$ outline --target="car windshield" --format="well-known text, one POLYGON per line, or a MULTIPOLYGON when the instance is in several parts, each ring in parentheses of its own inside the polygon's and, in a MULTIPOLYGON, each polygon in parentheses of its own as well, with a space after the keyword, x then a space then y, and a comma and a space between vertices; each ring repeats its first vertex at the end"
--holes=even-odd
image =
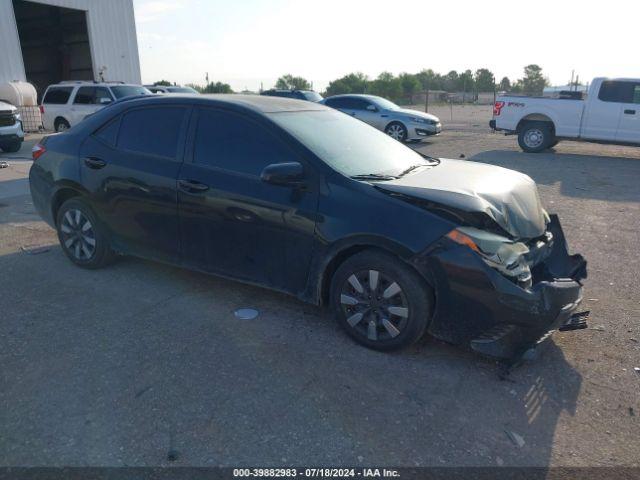
POLYGON ((370 99, 378 106, 382 109, 391 110, 396 110, 400 109, 400 107, 394 103, 388 100, 381 97, 374 97, 370 99))
POLYGON ((195 89, 188 87, 167 87, 168 92, 175 93, 198 93, 195 89))
POLYGON ((146 88, 141 86, 123 85, 116 86, 110 86, 111 90, 116 98, 116 99, 120 99, 126 97, 138 95, 153 94, 146 88))
POLYGON ((377 177, 381 180, 399 176, 411 170, 416 166, 432 164, 415 151, 365 123, 335 110, 322 110, 320 111, 290 112, 271 113, 269 117, 296 138, 330 166, 342 174, 352 177, 377 177))
POLYGON ((306 92, 302 92, 307 101, 320 102, 323 98, 321 95, 316 92, 312 91, 304 91, 306 92))

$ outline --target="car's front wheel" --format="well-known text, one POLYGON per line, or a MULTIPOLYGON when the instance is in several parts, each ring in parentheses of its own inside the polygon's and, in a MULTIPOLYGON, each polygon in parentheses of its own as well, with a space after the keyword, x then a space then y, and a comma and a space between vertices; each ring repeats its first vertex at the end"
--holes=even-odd
POLYGON ((0 146, 1 150, 7 153, 15 153, 19 151, 22 145, 22 141, 18 141, 0 146))
POLYGON ((378 350, 392 350, 405 347, 413 343, 423 336, 430 320, 433 301, 433 291, 420 276, 398 258, 390 254, 375 250, 366 250, 349 258, 338 268, 333 277, 331 287, 331 303, 337 320, 349 335, 359 343, 367 347, 378 350))
POLYGON ((402 142, 406 141, 408 134, 406 127, 402 123, 398 122, 391 122, 385 129, 385 133, 395 139, 402 142))
POLYGON ((58 211, 56 224, 59 241, 64 252, 72 262, 79 266, 90 269, 97 269, 111 263, 115 256, 112 250, 105 230, 92 210, 85 201, 79 198, 73 198, 64 202, 58 211))

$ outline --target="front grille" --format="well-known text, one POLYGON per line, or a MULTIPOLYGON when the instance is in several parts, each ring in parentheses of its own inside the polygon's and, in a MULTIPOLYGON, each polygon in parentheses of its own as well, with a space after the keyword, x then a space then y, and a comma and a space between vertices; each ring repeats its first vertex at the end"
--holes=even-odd
POLYGON ((0 127, 12 126, 16 123, 16 118, 14 114, 9 112, 0 112, 0 127))

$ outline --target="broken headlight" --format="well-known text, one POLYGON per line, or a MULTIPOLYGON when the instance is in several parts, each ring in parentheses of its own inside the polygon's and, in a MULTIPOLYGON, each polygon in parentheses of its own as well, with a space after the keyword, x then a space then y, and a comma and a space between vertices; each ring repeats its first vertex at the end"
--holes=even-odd
POLYGON ((457 243, 467 246, 479 254, 483 261, 524 288, 530 287, 532 283, 531 271, 526 257, 530 249, 523 243, 514 241, 502 236, 471 227, 460 227, 450 232, 447 237, 457 243))

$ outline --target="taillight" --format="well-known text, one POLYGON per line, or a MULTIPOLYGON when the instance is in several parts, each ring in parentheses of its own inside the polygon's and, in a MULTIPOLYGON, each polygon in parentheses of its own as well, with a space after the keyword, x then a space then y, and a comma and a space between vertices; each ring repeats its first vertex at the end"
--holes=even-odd
POLYGON ((46 151, 46 149, 42 144, 38 143, 32 149, 32 157, 34 161, 36 160, 43 155, 46 151))
POLYGON ((45 111, 44 113, 44 107, 43 105, 39 105, 39 108, 41 115, 44 115, 45 111))
POLYGON ((494 105, 493 111, 493 115, 495 116, 499 116, 501 113, 501 109, 504 107, 505 103, 506 102, 500 101, 496 101, 494 105))

